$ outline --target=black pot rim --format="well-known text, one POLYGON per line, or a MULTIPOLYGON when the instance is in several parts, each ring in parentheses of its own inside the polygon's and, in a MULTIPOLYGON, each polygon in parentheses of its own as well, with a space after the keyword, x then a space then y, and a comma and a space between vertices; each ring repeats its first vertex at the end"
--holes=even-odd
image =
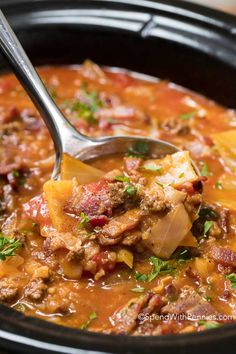
MULTIPOLYGON (((184 352, 181 348, 190 348, 195 345, 214 342, 217 349, 217 343, 223 339, 227 340, 229 338, 236 337, 236 324, 225 325, 220 328, 197 333, 160 336, 152 336, 138 337, 119 335, 120 336, 102 334, 89 332, 56 325, 33 317, 27 317, 20 313, 4 306, 0 304, 0 337, 3 346, 16 349, 19 344, 19 349, 29 351, 33 348, 39 351, 70 353, 78 353, 78 348, 83 349, 99 351, 106 351, 120 353, 128 352, 132 349, 135 352, 144 352, 145 349, 153 350, 157 349, 170 350, 174 347, 179 348, 180 352, 184 352)), ((52 7, 66 7, 70 5, 80 7, 92 6, 99 7, 122 6, 123 10, 128 9, 139 11, 145 11, 152 14, 156 12, 166 13, 167 15, 193 21, 198 24, 203 23, 212 28, 221 36, 227 37, 228 45, 225 49, 228 52, 231 59, 236 57, 236 45, 232 45, 236 34, 236 21, 235 17, 215 10, 198 5, 174 0, 168 1, 168 5, 164 0, 155 1, 135 0, 131 1, 127 0, 93 0, 83 1, 77 0, 65 2, 61 0, 33 0, 34 12, 45 6, 52 7)), ((1 2, 3 11, 11 16, 16 8, 23 11, 30 8, 29 0, 4 0, 1 2)), ((232 65, 236 68, 236 63, 228 62, 227 65, 232 65)))

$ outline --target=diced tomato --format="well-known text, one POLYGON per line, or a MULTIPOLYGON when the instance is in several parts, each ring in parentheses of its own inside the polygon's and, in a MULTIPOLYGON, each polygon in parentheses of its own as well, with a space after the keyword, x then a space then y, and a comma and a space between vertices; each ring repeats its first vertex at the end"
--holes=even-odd
POLYGON ((23 205, 23 211, 25 218, 28 218, 42 226, 51 224, 51 222, 50 218, 47 204, 45 200, 44 193, 40 195, 33 198, 28 202, 23 205))
POLYGON ((9 81, 5 80, 2 80, 0 83, 0 94, 4 93, 12 89, 13 88, 13 84, 9 81))
POLYGON ((90 224, 94 227, 98 226, 101 227, 105 225, 108 221, 108 217, 105 215, 97 215, 99 216, 95 216, 91 217, 90 222, 90 224))
POLYGON ((92 259, 96 264, 97 266, 97 270, 102 269, 103 269, 106 271, 112 271, 114 268, 116 264, 117 263, 113 260, 109 259, 109 255, 108 251, 101 251, 101 252, 95 255, 92 259))

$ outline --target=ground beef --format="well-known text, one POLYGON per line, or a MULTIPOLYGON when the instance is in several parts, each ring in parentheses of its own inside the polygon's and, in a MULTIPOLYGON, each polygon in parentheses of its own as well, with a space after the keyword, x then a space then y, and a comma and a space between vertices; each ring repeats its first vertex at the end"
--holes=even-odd
POLYGON ((133 231, 126 233, 122 241, 122 244, 128 246, 134 245, 138 243, 142 238, 142 232, 140 231, 133 231))
POLYGON ((16 297, 18 293, 19 289, 17 285, 9 278, 7 279, 2 279, 0 282, 0 301, 3 302, 9 302, 13 301, 16 297))
POLYGON ((192 220, 196 219, 196 214, 202 202, 202 195, 199 193, 195 193, 197 194, 190 195, 192 196, 188 195, 187 196, 185 203, 185 207, 192 220))
POLYGON ((172 119, 172 121, 169 117, 168 119, 162 122, 161 124, 161 128, 171 134, 176 135, 186 135, 190 133, 190 128, 188 125, 188 124, 182 122, 178 119, 172 119))
POLYGON ((32 301, 41 301, 45 295, 46 291, 47 291, 48 287, 45 283, 45 280, 41 278, 33 278, 27 285, 25 288, 25 296, 29 298, 32 301))
POLYGON ((143 213, 148 214, 151 212, 157 212, 165 210, 170 206, 167 200, 166 199, 165 194, 163 188, 156 184, 151 186, 151 188, 146 189, 140 192, 141 198, 140 208, 143 213))

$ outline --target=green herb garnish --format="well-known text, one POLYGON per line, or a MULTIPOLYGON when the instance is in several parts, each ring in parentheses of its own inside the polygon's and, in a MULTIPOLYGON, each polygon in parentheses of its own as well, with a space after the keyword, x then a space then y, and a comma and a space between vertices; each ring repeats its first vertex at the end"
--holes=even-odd
POLYGON ((222 182, 218 181, 215 183, 215 187, 220 190, 224 189, 223 188, 222 182))
POLYGON ((83 212, 81 212, 80 215, 80 219, 79 228, 85 227, 89 221, 89 217, 83 212))
POLYGON ((140 273, 141 272, 136 271, 134 275, 134 276, 137 281, 146 282, 148 279, 148 275, 140 273))
POLYGON ((178 178, 183 178, 185 176, 184 172, 183 172, 179 174, 178 178))
POLYGON ((145 165, 141 167, 142 170, 153 171, 151 172, 156 172, 160 173, 161 172, 163 167, 161 166, 149 165, 145 165))
POLYGON ((204 235, 208 235, 207 234, 213 225, 213 221, 210 221, 206 220, 204 224, 204 235))
POLYGON ((91 312, 93 313, 90 313, 88 320, 80 326, 80 329, 85 330, 83 329, 87 329, 89 325, 90 325, 93 320, 97 319, 97 315, 96 312, 91 312))
POLYGON ((134 145, 130 147, 129 148, 128 150, 129 156, 133 156, 142 158, 146 156, 147 155, 149 151, 149 147, 147 142, 143 141, 136 141, 134 145))
POLYGON ((115 179, 116 181, 125 182, 129 182, 129 180, 130 182, 129 177, 125 176, 116 176, 115 179))
POLYGON ((236 289, 236 274, 234 273, 232 273, 226 276, 226 278, 230 280, 232 289, 236 289))
POLYGON ((141 287, 135 287, 137 288, 132 288, 131 291, 137 293, 141 293, 145 291, 145 288, 141 287))
POLYGON ((206 298, 207 301, 210 302, 212 301, 212 296, 207 295, 206 298))
POLYGON ((0 237, 0 260, 4 261, 7 257, 14 256, 17 249, 21 247, 22 243, 18 240, 14 238, 8 238, 2 235, 0 237))
POLYGON ((180 115, 179 118, 183 120, 188 120, 192 118, 196 115, 196 113, 198 112, 195 111, 186 113, 180 115))
POLYGON ((72 112, 77 112, 79 118, 85 119, 88 123, 92 124, 97 123, 97 120, 94 114, 103 106, 103 103, 96 92, 94 91, 90 92, 88 91, 86 86, 82 86, 83 92, 83 98, 82 100, 78 100, 69 104, 70 108, 72 112))
POLYGON ((203 325, 206 329, 212 329, 221 327, 221 324, 217 322, 211 321, 206 321, 202 320, 198 322, 199 325, 203 325))
POLYGON ((125 193, 129 194, 131 196, 135 195, 137 192, 137 188, 134 186, 130 184, 128 184, 125 188, 125 193))
POLYGON ((211 175, 211 174, 209 170, 208 166, 205 162, 204 165, 202 167, 200 172, 201 176, 205 176, 206 177, 211 175))
POLYGON ((152 268, 151 272, 147 274, 143 274, 138 272, 135 273, 135 279, 139 281, 148 282, 150 282, 154 280, 157 276, 165 274, 169 274, 176 270, 177 267, 182 264, 183 260, 171 261, 166 261, 159 258, 153 256, 153 257, 148 258, 152 266, 152 268))
POLYGON ((26 177, 22 174, 23 173, 17 170, 14 170, 12 173, 13 177, 16 178, 19 184, 19 185, 23 186, 24 185, 26 181, 26 177))

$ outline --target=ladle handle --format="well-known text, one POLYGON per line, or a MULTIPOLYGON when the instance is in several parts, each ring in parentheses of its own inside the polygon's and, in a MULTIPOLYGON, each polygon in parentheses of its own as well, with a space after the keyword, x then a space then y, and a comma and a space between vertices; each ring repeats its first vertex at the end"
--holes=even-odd
MULTIPOLYGON (((4 55, 6 58, 15 74, 26 91, 42 116, 48 128, 54 143, 57 156, 57 162, 60 158, 62 152, 66 152, 70 153, 70 149, 75 145, 75 142, 79 143, 80 142, 88 143, 89 139, 78 133, 65 117, 63 115, 54 102, 41 80, 21 45, 1 10, 0 11, 0 46, 4 55)), ((77 144, 77 151, 79 146, 77 144)))

